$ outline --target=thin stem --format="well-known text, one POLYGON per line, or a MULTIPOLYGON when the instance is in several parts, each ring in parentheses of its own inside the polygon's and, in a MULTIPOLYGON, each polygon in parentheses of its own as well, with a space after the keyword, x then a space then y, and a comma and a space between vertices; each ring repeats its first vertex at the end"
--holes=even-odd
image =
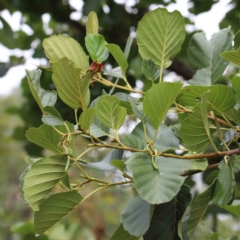
MULTIPOLYGON (((115 89, 114 85, 109 92, 109 93, 111 96, 114 91, 115 89)), ((118 83, 120 79, 118 78, 117 78, 114 84, 118 85, 118 83)))
POLYGON ((163 69, 163 68, 162 66, 160 69, 159 83, 163 82, 162 81, 163 69))
POLYGON ((74 108, 75 117, 76 125, 78 125, 77 112, 79 110, 75 109, 74 108))
POLYGON ((104 77, 99 77, 93 76, 94 81, 96 81, 106 86, 113 87, 129 91, 141 94, 145 94, 145 92, 140 91, 127 87, 126 87, 119 85, 115 84, 111 82, 106 79, 102 78, 104 77))
POLYGON ((58 132, 60 135, 65 136, 67 134, 60 132, 62 131, 59 131, 56 127, 52 125, 52 126, 56 132, 58 132))
POLYGON ((108 186, 105 186, 98 188, 86 196, 84 198, 81 202, 82 203, 84 201, 92 195, 97 192, 103 189, 108 188, 108 186))
POLYGON ((86 150, 77 157, 76 160, 80 159, 80 158, 88 152, 98 147, 92 147, 86 150))
POLYGON ((70 131, 66 123, 64 122, 63 122, 67 130, 67 131, 71 136, 70 131))

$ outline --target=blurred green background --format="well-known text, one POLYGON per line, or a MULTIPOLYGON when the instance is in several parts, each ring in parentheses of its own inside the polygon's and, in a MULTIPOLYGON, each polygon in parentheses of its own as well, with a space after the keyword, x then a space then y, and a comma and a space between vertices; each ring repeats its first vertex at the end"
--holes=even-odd
MULTIPOLYGON (((119 217, 121 210, 133 195, 130 186, 107 189, 94 195, 82 204, 76 210, 53 227, 45 234, 35 237, 32 223, 33 219, 32 211, 21 200, 18 187, 20 174, 24 171, 27 166, 24 158, 28 155, 35 157, 43 156, 51 153, 26 141, 25 132, 30 127, 37 127, 41 125, 41 112, 34 100, 28 87, 25 77, 21 82, 21 86, 6 96, 0 96, 0 157, 1 161, 0 176, 1 189, 0 194, 0 239, 9 240, 30 240, 34 239, 55 240, 109 240, 111 235, 119 225, 120 221, 119 217)), ((57 0, 53 1, 45 0, 0 0, 0 55, 4 54, 8 49, 10 53, 5 61, 0 62, 0 83, 9 71, 16 71, 15 77, 19 78, 16 66, 24 68, 26 62, 31 61, 26 56, 26 51, 31 49, 30 57, 34 63, 42 64, 46 62, 45 57, 41 43, 43 39, 53 34, 65 33, 74 38, 84 47, 85 27, 87 15, 91 11, 95 11, 99 17, 100 33, 105 37, 107 42, 118 44, 123 50, 130 32, 134 36, 138 21, 151 9, 157 6, 172 8, 176 2, 175 0, 124 0, 120 1, 106 0, 89 0, 79 1, 57 0), (12 16, 20 16, 19 21, 20 27, 16 30, 11 25, 11 21, 5 18, 6 13, 12 16)), ((212 19, 217 16, 210 15, 216 5, 222 2, 229 3, 228 7, 221 14, 220 29, 231 25, 233 32, 237 33, 239 29, 240 0, 225 1, 209 0, 186 0, 177 2, 179 7, 185 4, 185 14, 187 34, 182 50, 173 61, 172 65, 164 73, 166 78, 172 78, 184 81, 191 79, 195 72, 187 64, 187 45, 193 33, 200 30, 193 19, 208 12, 208 18, 212 19)), ((230 239, 233 233, 240 237, 240 224, 239 219, 225 212, 219 208, 212 206, 206 215, 205 223, 200 225, 193 239, 207 239, 215 230, 220 232, 221 238, 213 235, 209 239, 230 239)), ((136 42, 135 38, 129 57, 130 72, 128 70, 128 80, 133 87, 142 85, 145 90, 150 86, 141 73, 141 59, 138 55, 136 42)), ((65 120, 73 121, 75 113, 58 98, 56 107, 62 115, 65 120)), ((54 89, 50 72, 44 72, 41 79, 41 86, 46 89, 54 89)), ((90 170, 92 174, 111 179, 120 177, 115 173, 108 173, 90 170)), ((92 161, 100 161, 107 152, 95 152, 87 156, 92 161)), ((104 89, 100 84, 91 89, 91 99, 95 99, 104 89)), ((78 151, 81 152, 86 149, 87 141, 80 137, 77 140, 78 151)), ((73 183, 76 179, 78 172, 74 170, 70 173, 73 183)), ((114 60, 110 57, 106 64, 111 67, 115 67, 114 60)), ((240 198, 239 183, 236 188, 236 198, 240 198)), ((238 34, 234 41, 237 48, 240 42, 238 34)), ((227 77, 223 77, 220 82, 227 83, 227 77)), ((188 178, 188 183, 194 187, 194 182, 188 178)), ((84 194, 90 193, 91 185, 89 189, 84 190, 84 194)), ((233 67, 229 67, 229 73, 235 71, 233 67)), ((15 79, 9 79, 6 84, 10 84, 15 79)), ((201 176, 196 180, 203 182, 201 176)), ((199 190, 199 186, 194 189, 199 190)))

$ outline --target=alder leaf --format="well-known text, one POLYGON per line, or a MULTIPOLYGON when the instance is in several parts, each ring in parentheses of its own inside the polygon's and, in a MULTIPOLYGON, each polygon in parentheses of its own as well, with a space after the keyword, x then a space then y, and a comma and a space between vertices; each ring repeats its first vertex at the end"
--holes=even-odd
POLYGON ((146 14, 139 22, 137 29, 137 43, 139 48, 139 52, 143 59, 151 59, 162 69, 169 66, 169 59, 173 58, 180 50, 182 44, 185 37, 185 23, 184 19, 178 11, 169 12, 164 8, 157 8, 157 9, 146 14))
POLYGON ((209 111, 215 111, 219 114, 228 111, 232 108, 233 108, 236 102, 233 90, 228 86, 220 85, 215 85, 210 87, 202 86, 187 86, 182 89, 178 100, 181 105, 186 106, 194 106, 200 102, 198 101, 202 98, 202 94, 205 92, 209 91, 207 103, 209 111))
POLYGON ((48 38, 45 38, 43 42, 44 51, 47 57, 50 61, 50 63, 55 63, 59 61, 60 59, 65 58, 65 57, 73 62, 76 68, 78 68, 84 71, 85 72, 88 70, 89 66, 89 60, 87 56, 78 42, 72 38, 68 37, 64 35, 60 34, 61 35, 54 35, 48 38))
POLYGON ((204 192, 198 195, 191 205, 190 208, 189 216, 186 218, 184 224, 186 228, 183 229, 183 234, 186 234, 191 238, 196 229, 196 228, 198 224, 202 218, 207 208, 209 203, 211 200, 212 193, 214 189, 215 184, 215 180, 204 192))
POLYGON ((109 52, 105 45, 107 44, 107 43, 102 35, 98 34, 88 34, 85 38, 85 44, 88 51, 91 57, 92 61, 97 61, 95 62, 101 63, 107 59, 109 54, 109 52))
POLYGON ((120 67, 122 71, 122 75, 125 77, 123 78, 127 77, 125 75, 127 67, 128 69, 128 64, 123 52, 122 51, 118 45, 112 44, 107 44, 105 45, 110 52, 113 56, 116 61, 120 67))
POLYGON ((197 71, 192 80, 188 82, 194 85, 201 85, 210 86, 215 83, 222 75, 225 69, 228 64, 228 62, 220 56, 221 53, 232 48, 233 35, 230 30, 230 28, 226 28, 214 34, 213 35, 209 42, 203 33, 198 33, 194 34, 189 44, 188 51, 188 56, 190 65, 197 71))
POLYGON ((54 106, 54 103, 55 105, 57 99, 57 95, 56 91, 46 91, 40 87, 40 79, 42 71, 38 69, 39 70, 32 70, 30 71, 26 70, 26 73, 29 86, 32 94, 35 100, 43 113, 45 112, 44 109, 44 107, 49 106, 54 106))
POLYGON ((129 159, 126 162, 128 169, 132 172, 136 190, 141 197, 145 200, 151 204, 159 204, 171 201, 178 193, 185 179, 185 178, 179 175, 190 169, 193 169, 194 161, 184 161, 179 159, 159 157, 156 156, 155 163, 158 168, 158 170, 153 167, 151 156, 147 154, 143 153, 133 153, 129 159))
POLYGON ((208 93, 205 93, 202 97, 201 102, 197 104, 193 110, 193 113, 186 118, 182 123, 179 133, 185 147, 191 151, 194 152, 200 153, 204 151, 210 144, 212 144, 209 125, 207 117, 207 103, 208 93))
POLYGON ((229 61, 230 62, 234 63, 235 64, 240 66, 240 46, 236 51, 232 50, 223 52, 220 54, 221 56, 222 57, 229 61))
POLYGON ((39 205, 43 200, 50 192, 53 188, 66 174, 66 166, 68 157, 64 155, 54 155, 39 160, 28 167, 26 171, 20 176, 20 183, 21 195, 22 197, 35 212, 39 209, 39 205))
POLYGON ((183 185, 177 195, 169 202, 161 204, 155 206, 153 214, 150 225, 150 227, 144 236, 144 240, 167 239, 181 240, 178 231, 178 225, 182 218, 184 213, 191 201, 190 187, 186 185, 183 185))
POLYGON ((120 106, 120 100, 115 96, 106 95, 99 98, 96 108, 96 113, 97 117, 101 122, 103 124, 108 127, 113 129, 118 130, 123 123, 127 114, 126 109, 120 106))
POLYGON ((87 109, 83 112, 82 113, 80 116, 79 121, 80 125, 83 130, 88 132, 93 121, 96 114, 96 109, 94 108, 89 108, 87 109))
POLYGON ((155 63, 150 59, 144 59, 142 65, 142 69, 143 73, 148 80, 154 81, 159 78, 160 74, 160 72, 155 63))
POLYGON ((60 114, 54 107, 48 106, 44 108, 45 114, 43 114, 42 119, 41 119, 44 124, 48 125, 52 125, 54 126, 59 125, 63 125, 64 123, 64 122, 60 114))
POLYGON ((60 220, 65 216, 70 213, 73 209, 77 207, 82 200, 82 196, 79 193, 71 191, 73 192, 65 192, 52 195, 41 203, 39 207, 40 208, 34 215, 34 225, 35 233, 39 234, 44 232, 54 225, 54 224, 60 220))
POLYGON ((169 82, 164 82, 156 84, 155 84, 146 92, 143 103, 143 108, 145 113, 149 118, 152 125, 155 129, 159 129, 158 128, 162 122, 174 101, 180 91, 182 84, 183 83, 176 83, 178 82, 173 83, 169 82))
POLYGON ((89 34, 97 34, 98 32, 99 27, 97 14, 96 13, 92 11, 92 13, 91 11, 88 15, 88 19, 86 25, 86 33, 89 34))
POLYGON ((130 235, 131 234, 127 232, 124 228, 122 224, 121 224, 118 229, 117 229, 113 235, 110 240, 139 240, 139 237, 137 237, 130 235))
POLYGON ((151 215, 151 205, 140 197, 138 196, 128 202, 127 206, 122 210, 121 215, 121 221, 125 230, 127 230, 131 235, 139 237, 143 235, 148 229, 150 225, 151 215))
POLYGON ((222 164, 219 164, 219 166, 220 170, 216 179, 216 182, 215 187, 212 194, 212 203, 214 204, 221 205, 219 206, 230 204, 228 203, 232 200, 234 192, 235 182, 234 174, 232 166, 227 163, 223 162, 225 161, 223 159, 222 164))
MULTIPOLYGON (((64 153, 63 149, 59 146, 59 144, 63 136, 60 134, 51 126, 43 124, 38 128, 31 128, 27 130, 26 135, 27 140, 43 148, 45 148, 53 151, 57 153, 63 154, 64 153)), ((61 132, 65 134, 68 133, 67 128, 63 125, 58 125, 60 126, 55 126, 56 129, 61 132)), ((74 125, 67 122, 66 123, 70 131, 72 132, 76 131, 74 129, 74 125)), ((71 142, 70 146, 74 152, 75 146, 74 148, 75 142, 74 138, 72 138, 72 142, 71 142)))
POLYGON ((52 78, 56 88, 59 96, 62 100, 64 102, 69 106, 74 109, 77 109, 82 108, 83 112, 86 109, 89 104, 90 100, 90 90, 89 92, 90 79, 84 78, 83 78, 81 73, 81 69, 75 67, 74 63, 70 60, 66 58, 62 58, 57 62, 53 65, 53 73, 52 78))

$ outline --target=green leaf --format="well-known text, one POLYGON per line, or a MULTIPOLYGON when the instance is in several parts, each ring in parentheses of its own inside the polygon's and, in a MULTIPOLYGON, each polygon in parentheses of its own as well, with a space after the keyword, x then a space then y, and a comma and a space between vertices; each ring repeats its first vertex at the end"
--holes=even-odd
POLYGON ((127 114, 131 114, 133 113, 130 101, 131 101, 135 102, 136 100, 136 98, 134 98, 123 92, 117 92, 119 93, 115 93, 114 96, 117 96, 119 98, 120 102, 120 106, 124 107, 125 109, 126 107, 127 113, 127 114))
POLYGON ((122 71, 120 67, 115 67, 117 68, 114 68, 110 70, 108 70, 104 69, 104 73, 105 75, 109 75, 113 77, 120 78, 122 78, 123 80, 124 77, 122 73, 122 71))
POLYGON ((91 11, 88 15, 88 19, 86 25, 86 33, 89 34, 97 34, 98 32, 99 27, 97 14, 96 13, 92 11, 92 13, 91 11))
POLYGON ((235 74, 231 80, 232 87, 235 93, 235 98, 237 102, 238 108, 240 105, 240 77, 239 72, 235 74))
POLYGON ((176 197, 175 197, 169 202, 158 205, 155 205, 155 207, 150 225, 150 227, 144 236, 144 240, 170 239, 179 240, 181 239, 178 233, 178 225, 181 220, 186 209, 191 201, 191 195, 189 186, 183 185, 180 190, 176 197))
POLYGON ((105 45, 107 44, 107 43, 102 35, 98 34, 88 34, 85 38, 85 44, 88 51, 90 55, 92 60, 97 62, 100 63, 101 63, 107 59, 109 54, 108 50, 105 45))
MULTIPOLYGON (((38 128, 31 128, 27 130, 26 135, 27 140, 43 148, 45 148, 61 154, 65 152, 64 151, 59 145, 60 141, 61 141, 63 136, 60 134, 51 126, 43 124, 38 128)), ((61 125, 59 126, 55 126, 56 129, 65 134, 68 133, 68 132, 65 126, 61 125)), ((66 123, 70 131, 72 132, 76 131, 74 129, 74 125, 67 122, 66 123)), ((72 138, 71 147, 74 151, 74 138, 72 138)))
POLYGON ((80 125, 83 130, 88 132, 93 121, 96 114, 96 109, 94 108, 89 108, 87 109, 83 112, 82 113, 80 116, 79 121, 80 125))
POLYGON ((213 204, 222 205, 226 205, 232 200, 233 196, 234 189, 235 183, 234 175, 232 167, 225 163, 223 159, 223 166, 221 165, 219 165, 220 169, 220 171, 216 179, 216 184, 214 190, 212 194, 212 202, 213 204))
POLYGON ((111 165, 123 172, 125 168, 125 165, 123 161, 121 160, 112 160, 111 163, 111 165))
POLYGON ((129 55, 133 40, 133 38, 131 34, 131 32, 128 37, 126 45, 124 51, 124 55, 127 61, 129 55))
POLYGON ((40 78, 42 71, 40 70, 32 70, 30 71, 26 70, 26 73, 29 86, 33 96, 41 110, 44 114, 44 107, 49 106, 54 106, 54 103, 55 105, 57 99, 57 95, 56 91, 46 91, 40 87, 40 78))
POLYGON ((155 162, 159 170, 154 169, 152 162, 151 156, 147 154, 143 153, 133 153, 126 163, 129 170, 132 172, 136 190, 142 198, 151 204, 159 204, 167 202, 171 200, 176 196, 180 189, 185 179, 185 178, 179 175, 184 172, 193 168, 193 161, 185 161, 177 159, 172 158, 156 157, 155 162))
POLYGON ((145 142, 143 137, 143 139, 136 136, 132 134, 124 134, 121 139, 121 141, 123 144, 132 148, 143 150, 147 147, 147 145, 146 140, 145 142))
POLYGON ((212 193, 214 189, 215 183, 214 181, 203 193, 199 194, 191 205, 190 208, 190 213, 189 217, 186 220, 185 219, 187 228, 185 229, 184 229, 183 233, 185 232, 190 237, 192 236, 195 231, 198 224, 202 218, 207 208, 209 203, 211 200, 212 193))
POLYGON ((102 160, 103 161, 98 162, 94 162, 90 163, 91 162, 85 163, 78 163, 80 164, 87 167, 92 168, 103 171, 109 171, 116 170, 116 168, 111 164, 112 160, 122 159, 123 155, 123 150, 117 149, 113 149, 115 150, 111 150, 102 160))
POLYGON ((230 27, 222 30, 217 33, 213 34, 213 35, 209 42, 205 37, 204 33, 196 33, 192 38, 189 44, 188 52, 189 62, 194 69, 198 70, 194 76, 190 83, 194 85, 204 85, 209 86, 217 82, 217 81, 222 75, 228 63, 225 59, 221 58, 220 54, 224 51, 231 49, 233 39, 233 35, 230 31, 230 27))
POLYGON ((162 122, 166 115, 169 109, 175 100, 181 88, 182 84, 177 82, 173 83, 167 82, 163 82, 154 85, 146 92, 143 103, 143 108, 145 113, 149 118, 151 123, 155 129, 159 129, 158 128, 162 122))
POLYGON ((61 193, 55 194, 44 200, 39 207, 41 207, 39 211, 35 212, 34 217, 34 221, 35 233, 39 234, 44 232, 47 230, 69 213, 75 208, 76 208, 83 198, 82 199, 81 195, 76 192, 63 192, 65 193, 61 193))
POLYGON ((238 155, 232 155, 229 160, 228 159, 230 165, 233 170, 234 173, 238 173, 240 170, 240 156, 238 155))
POLYGON ((207 116, 207 101, 208 93, 205 93, 202 97, 202 99, 200 103, 198 103, 194 109, 193 113, 185 119, 182 123, 181 128, 179 132, 179 134, 183 141, 185 147, 191 151, 194 152, 200 153, 204 151, 210 144, 212 144, 207 116), (188 130, 190 129, 191 131, 188 130))
POLYGON ((129 98, 129 101, 131 105, 133 113, 135 114, 137 118, 138 118, 144 123, 148 121, 148 117, 146 115, 143 110, 143 103, 139 101, 140 102, 136 102, 132 100, 134 99, 129 98))
POLYGON ((124 229, 122 224, 121 224, 118 229, 117 229, 113 235, 110 240, 139 240, 139 237, 136 237, 131 235, 124 229))
POLYGON ((150 225, 151 215, 151 205, 140 197, 138 196, 129 201, 128 205, 122 210, 121 215, 121 221, 125 230, 127 230, 131 235, 139 237, 143 235, 148 229, 150 225))
POLYGON ((47 57, 50 61, 50 63, 55 63, 59 61, 60 59, 65 58, 65 57, 73 62, 76 68, 78 68, 86 72, 88 70, 89 66, 89 60, 87 56, 78 42, 72 38, 68 37, 64 35, 54 35, 50 37, 45 39, 44 40, 42 44, 43 44, 44 50, 47 57))
POLYGON ((178 11, 169 12, 163 8, 157 8, 157 9, 146 14, 140 21, 138 25, 137 32, 137 43, 139 48, 139 52, 143 59, 151 59, 162 69, 169 65, 169 60, 173 57, 180 51, 183 41, 185 37, 185 23, 184 19, 178 11))
POLYGON ((125 75, 127 67, 128 69, 128 64, 123 52, 122 51, 118 45, 112 44, 107 44, 105 45, 109 51, 113 56, 116 61, 121 68, 122 72, 122 73, 125 79, 126 76, 125 75))
POLYGON ((209 91, 207 103, 209 111, 216 111, 218 114, 224 112, 228 111, 232 108, 233 108, 235 104, 234 93, 230 87, 222 85, 215 85, 213 86, 208 87, 202 86, 188 86, 184 87, 181 91, 181 94, 178 100, 181 105, 186 106, 195 106, 198 102, 199 104, 199 99, 201 99, 203 93, 209 91))
POLYGON ((143 60, 142 69, 143 73, 148 80, 154 81, 159 78, 160 74, 160 72, 155 63, 150 59, 145 59, 143 60))
POLYGON ((234 215, 238 217, 240 217, 240 200, 234 200, 232 204, 230 205, 221 206, 221 208, 222 208, 234 215))
POLYGON ((125 119, 127 113, 125 108, 119 106, 120 102, 118 98, 116 96, 112 96, 106 95, 99 98, 96 108, 96 113, 97 117, 101 122, 103 124, 108 127, 113 129, 118 130, 123 123, 125 119))
POLYGON ((21 193, 22 197, 35 212, 39 209, 39 205, 43 200, 50 192, 53 188, 66 174, 65 170, 67 161, 67 156, 59 155, 53 155, 55 156, 50 156, 40 160, 29 166, 25 172, 21 175, 20 180, 20 185, 21 193))
POLYGON ((90 79, 83 78, 81 74, 81 69, 75 67, 74 63, 68 59, 66 58, 62 58, 64 59, 61 59, 53 65, 53 73, 52 78, 56 88, 58 92, 59 97, 69 106, 74 109, 83 108, 81 109, 85 110, 89 104, 90 100, 90 90, 89 92, 90 79))
POLYGON ((45 114, 43 114, 42 119, 41 119, 44 124, 49 125, 55 125, 53 126, 59 125, 63 125, 64 123, 64 122, 61 116, 57 110, 54 107, 48 106, 44 108, 45 114))
MULTIPOLYGON (((161 124, 159 128, 157 133, 156 140, 153 145, 153 148, 156 149, 161 152, 165 152, 166 151, 175 149, 179 149, 179 140, 174 133, 171 127, 167 127, 165 124, 161 124)), ((142 123, 139 123, 134 129, 131 134, 132 134, 139 138, 142 142, 146 142, 145 137, 146 139, 142 123)), ((147 138, 151 141, 153 140, 155 133, 155 131, 153 127, 147 122, 146 122, 145 126, 147 138)))
POLYGON ((219 55, 224 58, 230 62, 231 62, 237 65, 240 65, 240 46, 236 51, 232 50, 223 52, 219 55))
POLYGON ((66 188, 70 191, 71 190, 71 186, 69 181, 69 177, 67 173, 61 180, 61 182, 65 187, 66 188))

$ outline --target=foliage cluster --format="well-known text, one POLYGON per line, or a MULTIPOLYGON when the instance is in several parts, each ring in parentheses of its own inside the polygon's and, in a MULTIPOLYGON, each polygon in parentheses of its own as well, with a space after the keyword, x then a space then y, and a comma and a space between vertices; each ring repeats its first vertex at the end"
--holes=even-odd
POLYGON ((215 33, 208 42, 203 33, 196 33, 189 42, 188 53, 189 62, 196 72, 189 85, 185 86, 180 82, 162 82, 163 70, 171 65, 171 60, 180 50, 185 37, 185 20, 178 11, 170 12, 163 8, 159 8, 146 14, 139 22, 136 33, 139 52, 142 58, 142 71, 150 83, 150 88, 145 92, 132 88, 127 78, 128 56, 133 41, 130 34, 124 51, 116 44, 108 43, 98 32, 99 28, 96 14, 92 11, 88 16, 85 46, 92 61, 89 66, 89 58, 78 42, 66 35, 55 35, 45 39, 42 44, 50 64, 47 68, 39 67, 52 73, 52 79, 57 91, 45 91, 40 84, 41 70, 27 71, 28 84, 35 99, 42 112, 42 125, 37 128, 30 128, 26 134, 28 141, 55 152, 56 155, 36 159, 28 158, 29 166, 22 175, 20 186, 23 198, 34 211, 35 232, 41 234, 73 210, 95 192, 119 185, 132 185, 136 195, 121 212, 121 224, 111 239, 144 239, 148 240, 163 239, 190 239, 203 216, 210 202, 236 214, 239 205, 230 206, 234 198, 235 175, 240 169, 239 145, 240 87, 239 72, 231 76, 231 85, 221 85, 217 83, 229 62, 239 65, 239 51, 232 50, 234 36, 229 27, 215 33), (209 175, 209 187, 193 200, 186 181, 188 176, 214 168, 218 170, 209 175), (87 172, 93 167, 105 171, 117 170, 122 172, 122 181, 109 182, 104 179, 98 179, 87 172), (56 102, 57 96, 75 112, 75 124, 65 121, 54 106, 56 102), (112 149, 102 161, 96 163, 88 162, 83 157, 92 149, 108 148, 112 149), (118 134, 127 116, 133 114, 140 121, 130 134, 118 134), (91 102, 89 88, 94 88, 96 83, 123 91, 113 94, 113 89, 108 93, 104 92, 91 102), (91 141, 84 152, 76 157, 74 140, 75 135, 82 135, 91 141), (80 178, 76 184, 69 182, 68 171, 74 165, 80 170, 80 178), (119 66, 110 70, 103 69, 103 62, 108 58, 110 53, 119 66), (87 196, 82 196, 79 192, 91 182, 96 182, 98 187, 87 196), (167 125, 164 120, 169 112, 176 113, 177 119, 173 125, 167 125), (59 182, 64 191, 56 194, 50 194, 52 190, 59 182), (114 82, 103 77, 101 72, 118 80, 114 82), (140 94, 139 99, 126 92, 140 94), (219 162, 212 163, 211 159, 220 158, 219 162), (118 84, 118 81, 124 81, 124 86, 118 84), (130 156, 126 157, 130 151, 130 156))

